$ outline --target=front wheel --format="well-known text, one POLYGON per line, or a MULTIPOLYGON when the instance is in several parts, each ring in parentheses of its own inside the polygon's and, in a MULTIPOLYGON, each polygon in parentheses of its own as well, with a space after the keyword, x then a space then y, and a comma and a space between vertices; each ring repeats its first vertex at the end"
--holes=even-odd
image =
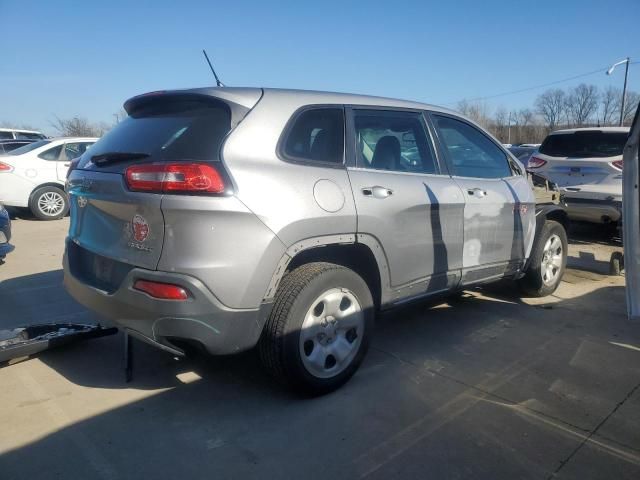
POLYGON ((562 279, 566 266, 568 250, 568 243, 565 228, 559 223, 552 220, 546 220, 533 246, 528 269, 524 277, 518 281, 521 291, 526 295, 532 297, 542 297, 552 294, 558 287, 562 279))
POLYGON ((264 329, 259 345, 260 356, 267 369, 277 378, 301 393, 319 395, 335 390, 343 384, 356 372, 366 353, 373 326, 374 316, 373 300, 367 284, 358 274, 347 268, 330 263, 318 262, 300 266, 286 275, 278 289, 272 311, 264 329))
POLYGON ((33 193, 29 202, 29 207, 34 216, 42 220, 51 220, 63 218, 67 214, 69 207, 68 197, 64 191, 58 188, 50 186, 47 186, 36 189, 33 193))

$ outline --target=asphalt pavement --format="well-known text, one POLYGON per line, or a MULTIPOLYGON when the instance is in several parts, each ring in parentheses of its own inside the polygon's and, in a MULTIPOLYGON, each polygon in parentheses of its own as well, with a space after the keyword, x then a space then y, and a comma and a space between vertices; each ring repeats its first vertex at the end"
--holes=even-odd
MULTIPOLYGON (((623 277, 608 276, 608 258, 620 245, 598 236, 598 229, 582 228, 573 236, 566 279, 553 297, 522 301, 508 282, 393 311, 378 317, 373 345, 358 374, 340 390, 322 398, 302 399, 282 389, 264 373, 254 352, 223 358, 200 357, 180 360, 144 344, 136 343, 133 383, 124 383, 122 335, 110 336, 50 352, 0 369, 0 479, 252 478, 318 478, 549 479, 640 479, 640 325, 626 321, 623 277)), ((15 250, 0 267, 0 328, 47 322, 100 322, 98 318, 74 302, 62 289, 61 257, 68 220, 49 222, 18 218, 13 221, 15 250)))

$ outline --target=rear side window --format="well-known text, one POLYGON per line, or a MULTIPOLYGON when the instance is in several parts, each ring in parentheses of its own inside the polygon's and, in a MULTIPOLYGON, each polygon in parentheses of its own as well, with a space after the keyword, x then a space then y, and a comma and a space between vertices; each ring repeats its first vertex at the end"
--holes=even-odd
POLYGON ((284 146, 282 150, 285 158, 296 161, 302 161, 321 162, 339 164, 343 164, 344 140, 344 114, 342 108, 314 108, 302 112, 296 117, 285 138, 284 146))
POLYGON ((231 128, 231 111, 225 103, 215 101, 179 100, 159 100, 130 113, 128 117, 110 131, 91 147, 91 156, 114 152, 147 154, 151 160, 184 161, 219 161, 219 150, 224 138, 231 128))
POLYGON ((0 131, 0 140, 9 139, 13 139, 13 136, 12 132, 2 131, 0 131))
POLYGON ((441 141, 446 149, 452 165, 453 175, 478 178, 502 178, 511 176, 512 174, 505 152, 500 148, 478 129, 465 122, 445 116, 433 115, 434 121, 441 141))
POLYGON ((434 156, 421 119, 421 114, 410 112, 399 112, 363 110, 355 112, 355 123, 357 151, 358 155, 357 164, 361 167, 382 170, 419 173, 436 173, 436 167, 434 156))
POLYGON ((624 146, 629 135, 625 132, 605 132, 598 130, 589 130, 571 133, 561 134, 553 134, 548 136, 540 147, 539 152, 550 156, 561 157, 606 157, 622 155, 624 146))
POLYGON ((45 160, 49 160, 53 161, 58 160, 62 151, 63 145, 59 145, 59 146, 49 149, 39 154, 38 157, 45 160))

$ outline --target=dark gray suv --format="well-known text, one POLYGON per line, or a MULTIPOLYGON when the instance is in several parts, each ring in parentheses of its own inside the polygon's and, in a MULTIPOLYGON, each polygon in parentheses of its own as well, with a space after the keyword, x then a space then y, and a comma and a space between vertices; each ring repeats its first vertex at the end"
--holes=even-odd
POLYGON ((187 344, 197 343, 213 354, 231 354, 257 346, 268 370, 297 389, 316 394, 334 390, 355 373, 367 350, 376 311, 422 298, 505 278, 517 279, 529 295, 545 295, 555 291, 565 267, 567 242, 557 209, 548 207, 537 218, 535 198, 523 167, 496 140, 472 122, 448 110, 414 102, 335 93, 249 88, 207 88, 190 90, 154 92, 129 99, 124 106, 130 116, 101 139, 71 167, 67 185, 71 207, 71 221, 64 262, 65 284, 72 296, 137 337, 179 355, 187 344))

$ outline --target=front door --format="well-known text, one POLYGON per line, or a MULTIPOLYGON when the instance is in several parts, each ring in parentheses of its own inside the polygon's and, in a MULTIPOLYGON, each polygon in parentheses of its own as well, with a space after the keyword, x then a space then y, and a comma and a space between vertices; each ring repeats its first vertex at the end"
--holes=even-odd
POLYGON ((349 118, 352 144, 350 150, 355 158, 355 164, 348 168, 358 217, 358 233, 375 238, 381 246, 388 261, 391 296, 390 300, 444 290, 455 285, 458 279, 456 274, 461 267, 462 241, 462 218, 464 202, 461 190, 448 175, 443 175, 438 165, 430 136, 427 132, 423 115, 419 112, 378 110, 354 107, 349 118))
POLYGON ((497 278, 514 272, 522 267, 531 247, 535 228, 535 201, 531 189, 522 173, 513 170, 506 152, 484 133, 470 123, 450 115, 432 114, 433 123, 453 177, 462 190, 466 203, 464 213, 463 283, 467 284, 497 278))

